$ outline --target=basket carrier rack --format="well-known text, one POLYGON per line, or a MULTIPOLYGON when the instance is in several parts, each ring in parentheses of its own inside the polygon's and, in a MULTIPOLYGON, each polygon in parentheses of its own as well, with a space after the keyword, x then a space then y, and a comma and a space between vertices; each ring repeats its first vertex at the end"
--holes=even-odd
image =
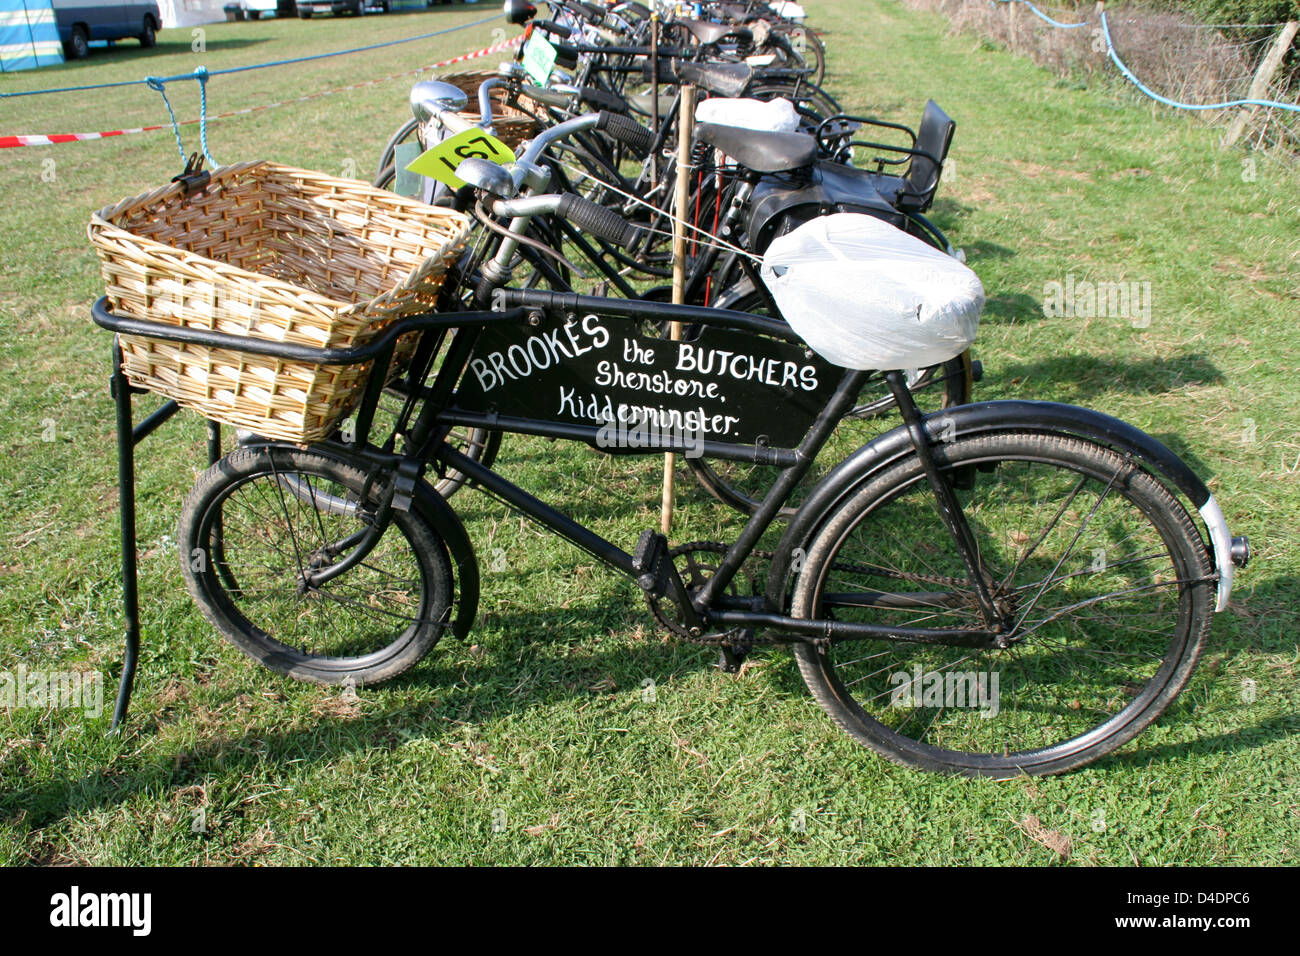
MULTIPOLYGON (((133 397, 150 391, 131 384, 123 370, 123 356, 119 335, 130 335, 246 352, 287 361, 334 366, 374 363, 356 413, 353 444, 359 448, 366 444, 399 338, 412 332, 446 331, 465 326, 525 322, 528 310, 519 307, 502 312, 419 313, 393 322, 381 335, 364 345, 349 348, 327 349, 173 325, 114 314, 103 297, 92 306, 92 319, 100 326, 115 333, 112 343, 110 389, 116 412, 122 584, 125 625, 123 664, 109 733, 118 732, 129 707, 141 646, 137 553, 135 481, 135 448, 183 408, 170 398, 136 424, 134 420, 133 397)), ((207 421, 207 449, 209 465, 222 458, 222 431, 219 422, 207 421)))

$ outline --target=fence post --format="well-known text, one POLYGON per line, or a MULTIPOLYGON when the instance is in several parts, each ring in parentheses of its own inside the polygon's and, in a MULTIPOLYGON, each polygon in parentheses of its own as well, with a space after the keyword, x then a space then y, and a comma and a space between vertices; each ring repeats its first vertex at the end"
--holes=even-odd
POLYGON ((1012 51, 1016 50, 1017 40, 1017 10, 1018 4, 1017 0, 1011 0, 1007 3, 1008 15, 1009 43, 1012 51))
MULTIPOLYGON (((1254 76, 1247 95, 1247 99, 1264 99, 1274 76, 1300 28, 1300 22, 1292 20, 1286 23, 1254 76)), ((1238 112, 1224 138, 1223 147, 1230 147, 1239 139, 1256 107, 1247 105, 1238 112)))

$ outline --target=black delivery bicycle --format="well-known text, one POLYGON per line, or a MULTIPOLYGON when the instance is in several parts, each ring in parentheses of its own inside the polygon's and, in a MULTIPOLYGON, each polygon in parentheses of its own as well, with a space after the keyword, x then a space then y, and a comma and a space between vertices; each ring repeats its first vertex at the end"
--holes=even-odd
POLYGON ((183 506, 178 540, 187 587, 211 625, 243 651, 278 673, 313 682, 372 684, 392 678, 418 662, 447 631, 463 639, 475 619, 480 583, 474 550, 458 515, 430 482, 454 472, 639 584, 656 621, 681 638, 717 646, 733 668, 758 644, 790 644, 811 694, 843 730, 889 760, 930 770, 997 777, 1064 772, 1117 749, 1156 719, 1185 686, 1246 553, 1203 482, 1165 446, 1128 424, 1087 409, 1033 401, 988 401, 921 415, 900 371, 849 371, 822 360, 780 319, 726 310, 507 287, 517 242, 532 215, 558 214, 611 241, 630 241, 626 224, 586 200, 537 189, 537 158, 550 143, 603 122, 592 114, 542 132, 512 168, 468 160, 458 169, 493 215, 513 220, 493 258, 482 266, 473 311, 464 311, 444 285, 450 309, 403 319, 363 348, 322 350, 125 318, 96 303, 95 319, 114 331, 336 365, 375 364, 348 433, 307 447, 254 439, 219 460, 198 481, 183 506), (733 542, 674 546, 647 529, 630 550, 593 532, 446 440, 465 428, 583 442, 605 453, 656 454, 701 445, 708 458, 773 466, 779 474, 733 542), (771 552, 756 549, 840 420, 870 379, 884 379, 903 420, 835 467, 804 498, 771 552), (404 397, 393 428, 377 428, 375 414, 398 338, 419 332, 420 346, 393 388, 404 397), (668 319, 698 327, 694 340, 676 343, 642 332, 668 319), (633 374, 609 375, 628 356, 640 356, 633 374), (636 428, 644 441, 619 441, 636 428))

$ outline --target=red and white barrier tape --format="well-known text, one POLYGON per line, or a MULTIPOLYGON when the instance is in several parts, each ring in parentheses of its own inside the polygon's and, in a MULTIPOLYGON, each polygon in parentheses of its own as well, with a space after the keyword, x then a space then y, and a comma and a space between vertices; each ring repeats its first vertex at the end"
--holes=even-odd
MULTIPOLYGON (((341 92, 373 86, 396 79, 450 66, 463 62, 500 52, 518 45, 523 37, 516 37, 512 39, 426 66, 342 87, 315 92, 291 99, 213 115, 208 119, 213 120, 244 115, 311 100, 341 92)), ((48 145, 67 142, 93 140, 165 129, 167 124, 99 132, 34 135, 16 135, 0 136, 0 148, 48 145)), ((183 120, 179 125, 185 126, 199 123, 198 119, 183 120)))

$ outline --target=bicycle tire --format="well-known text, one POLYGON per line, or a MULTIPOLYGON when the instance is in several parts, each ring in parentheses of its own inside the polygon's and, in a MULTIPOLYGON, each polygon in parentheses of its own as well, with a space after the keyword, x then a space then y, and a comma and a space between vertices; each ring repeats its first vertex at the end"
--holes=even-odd
POLYGON ((418 133, 419 123, 414 117, 404 123, 389 139, 382 150, 381 155, 372 184, 378 188, 387 188, 386 184, 381 186, 380 179, 387 173, 391 178, 396 148, 414 132, 418 133))
POLYGON ((392 679, 416 664, 436 643, 451 620, 456 585, 446 545, 416 499, 408 510, 392 510, 392 522, 373 551, 356 567, 318 588, 301 587, 303 569, 326 566, 335 556, 326 549, 363 530, 387 479, 370 480, 362 470, 333 457, 289 445, 263 444, 239 448, 209 468, 198 480, 182 507, 178 532, 182 570, 187 589, 206 619, 239 650, 278 674, 321 684, 373 684, 392 679))
MULTIPOLYGON (((885 641, 859 641, 794 647, 800 672, 813 697, 839 727, 860 743, 897 764, 933 771, 994 778, 1061 773, 1091 762, 1124 745, 1162 714, 1186 684, 1204 647, 1213 605, 1213 567, 1203 540, 1182 505, 1159 481, 1110 448, 1071 436, 1010 428, 1004 432, 954 438, 934 445, 940 471, 974 473, 974 487, 960 495, 995 602, 1017 619, 1006 651, 885 641), (990 716, 976 713, 965 698, 981 673, 994 691, 990 716), (988 670, 954 670, 978 659, 988 670), (1091 588, 1110 592, 1088 597, 1091 588)), ((962 562, 943 527, 919 459, 914 454, 870 476, 839 499, 811 536, 790 603, 792 616, 843 619, 852 615, 889 626, 961 627, 981 624, 962 562)))

